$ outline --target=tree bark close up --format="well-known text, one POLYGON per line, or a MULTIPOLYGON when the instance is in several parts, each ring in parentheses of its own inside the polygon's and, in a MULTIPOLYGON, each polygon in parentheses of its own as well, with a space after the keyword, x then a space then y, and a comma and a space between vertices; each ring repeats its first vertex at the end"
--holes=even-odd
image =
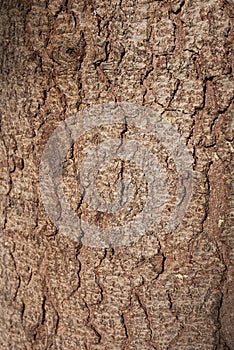
MULTIPOLYGON (((0 190, 1 198, 0 232, 1 250, 1 275, 0 350, 86 350, 234 350, 234 261, 232 164, 233 142, 233 100, 234 92, 232 47, 233 43, 234 7, 232 0, 39 0, 0 0, 1 76, 0 129, 1 159, 0 190), (145 233, 130 243, 105 246, 92 246, 85 243, 85 229, 83 241, 70 238, 67 229, 60 230, 50 218, 42 200, 39 171, 43 152, 49 139, 60 123, 77 114, 84 115, 92 107, 125 103, 150 110, 161 118, 163 125, 173 128, 182 141, 192 160, 193 187, 190 201, 179 225, 169 232, 159 228, 152 229, 145 224, 145 233)), ((96 115, 98 125, 82 134, 71 146, 63 163, 64 190, 67 202, 79 218, 96 228, 121 227, 140 215, 147 202, 148 184, 144 173, 135 162, 113 159, 98 170, 95 186, 102 200, 112 202, 118 197, 118 184, 124 177, 135 194, 128 206, 114 215, 90 209, 77 182, 79 168, 90 150, 110 139, 121 139, 120 145, 133 141, 142 125, 133 126, 122 123, 104 125, 96 115)), ((173 146, 167 135, 161 142, 141 132, 139 137, 146 148, 158 159, 168 176, 167 185, 172 199, 179 171, 163 145, 173 146)), ((171 211, 175 204, 172 200, 166 211, 171 211)))

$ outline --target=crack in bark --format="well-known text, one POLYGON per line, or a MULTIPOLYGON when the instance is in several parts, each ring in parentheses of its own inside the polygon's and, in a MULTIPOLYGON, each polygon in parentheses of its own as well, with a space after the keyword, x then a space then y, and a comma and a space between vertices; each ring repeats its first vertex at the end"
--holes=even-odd
POLYGON ((92 324, 91 317, 91 313, 90 308, 86 301, 84 300, 85 305, 88 311, 88 314, 86 322, 86 326, 92 330, 96 336, 97 338, 97 343, 95 344, 100 344, 102 340, 102 336, 101 333, 99 333, 95 326, 92 324))
POLYGON ((18 282, 18 286, 17 284, 16 288, 13 298, 14 302, 17 298, 17 297, 21 284, 21 277, 17 269, 17 265, 13 254, 10 250, 9 253, 9 254, 13 262, 13 265, 17 276, 18 282))
POLYGON ((206 201, 204 207, 204 214, 203 218, 201 222, 201 233, 204 232, 204 226, 209 214, 209 206, 210 192, 210 183, 209 174, 210 168, 213 163, 213 161, 210 161, 207 165, 205 172, 206 181, 207 187, 206 201))
POLYGON ((126 323, 125 322, 125 318, 124 313, 121 313, 121 323, 124 329, 125 334, 127 341, 129 337, 126 323))
POLYGON ((150 330, 150 344, 153 348, 157 350, 157 349, 153 343, 152 344, 153 340, 153 331, 151 327, 151 324, 147 309, 144 304, 143 304, 141 299, 138 293, 135 290, 135 296, 140 306, 143 310, 147 321, 149 332, 150 330))
POLYGON ((177 79, 175 83, 175 86, 172 92, 171 97, 166 108, 169 108, 179 88, 180 84, 181 83, 179 79, 177 79))

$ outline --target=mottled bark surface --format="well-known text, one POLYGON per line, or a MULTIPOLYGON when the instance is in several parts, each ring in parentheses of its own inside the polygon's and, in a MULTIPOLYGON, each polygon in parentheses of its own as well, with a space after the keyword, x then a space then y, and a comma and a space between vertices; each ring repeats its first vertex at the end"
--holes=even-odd
MULTIPOLYGON (((70 1, 54 0, 0 0, 1 57, 1 183, 1 277, 0 348, 16 350, 31 349, 71 349, 180 350, 234 349, 233 325, 234 321, 233 286, 233 243, 231 201, 231 171, 233 112, 232 48, 234 11, 232 2, 220 0, 199 1, 101 0, 70 1), (92 105, 112 101, 129 101, 161 112, 183 137, 194 159, 194 190, 192 199, 181 225, 169 235, 162 232, 150 232, 129 247, 109 249, 96 249, 79 245, 56 230, 44 209, 39 192, 38 169, 42 152, 49 137, 60 121, 92 105)), ((76 161, 76 151, 68 157, 65 168, 70 169, 76 161)), ((67 195, 74 199, 72 188, 67 185, 67 195)))

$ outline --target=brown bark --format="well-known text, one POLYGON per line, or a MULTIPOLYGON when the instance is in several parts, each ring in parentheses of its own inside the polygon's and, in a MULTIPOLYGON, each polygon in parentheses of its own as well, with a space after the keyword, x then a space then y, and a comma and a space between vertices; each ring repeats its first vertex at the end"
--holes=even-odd
MULTIPOLYGON (((2 95, 1 100, 1 295, 0 349, 93 349, 185 350, 212 349, 223 350, 234 349, 233 258, 232 205, 231 177, 233 110, 233 60, 231 54, 233 38, 233 2, 220 0, 201 1, 99 0, 72 1, 54 0, 1 0, 0 5, 2 95), (163 118, 169 121, 183 137, 194 159, 194 186, 192 199, 181 225, 167 236, 159 232, 150 232, 129 246, 109 249, 97 249, 78 244, 62 234, 50 221, 41 201, 38 179, 40 159, 47 140, 59 122, 90 106, 111 101, 121 102, 128 101, 163 113, 163 118)), ((72 164, 76 162, 75 151, 68 160, 72 164)), ((68 195, 72 202, 73 190, 68 187, 68 195)))

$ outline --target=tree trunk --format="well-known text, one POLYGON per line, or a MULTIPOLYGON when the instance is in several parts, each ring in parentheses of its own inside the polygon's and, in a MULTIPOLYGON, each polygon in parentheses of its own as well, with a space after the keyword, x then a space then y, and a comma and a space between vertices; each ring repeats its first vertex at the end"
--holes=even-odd
MULTIPOLYGON (((155 1, 145 0, 40 0, 0 0, 1 54, 1 80, 2 84, 1 111, 1 295, 0 349, 33 349, 70 350, 74 349, 177 350, 234 349, 233 256, 231 177, 233 110, 232 50, 233 34, 233 7, 231 1, 215 0, 206 1, 196 0, 155 1), (157 114, 180 135, 193 160, 193 190, 189 205, 180 224, 169 233, 159 229, 150 230, 127 245, 94 246, 73 239, 56 227, 45 209, 40 191, 39 168, 43 151, 52 133, 62 121, 94 106, 114 102, 120 103, 128 102, 140 107, 145 106, 157 114)), ((85 156, 87 148, 105 140, 105 133, 118 137, 124 142, 134 130, 123 125, 112 124, 107 131, 102 125, 81 136, 68 153, 64 164, 63 175, 68 203, 76 208, 76 215, 102 227, 108 226, 113 218, 94 214, 82 201, 82 194, 74 183, 81 156, 85 156)), ((102 173, 97 187, 105 199, 114 195, 115 182, 121 174, 140 181, 137 196, 129 213, 128 221, 136 214, 134 205, 141 211, 145 202, 141 200, 147 192, 144 177, 137 167, 130 164, 124 166, 115 160, 102 173)), ((111 224, 124 225, 126 212, 120 213, 111 224)), ((175 177, 177 171, 167 162, 167 173, 175 177)), ((162 146, 157 154, 166 162, 162 146)), ((154 140, 146 139, 147 146, 154 145, 154 140)))

